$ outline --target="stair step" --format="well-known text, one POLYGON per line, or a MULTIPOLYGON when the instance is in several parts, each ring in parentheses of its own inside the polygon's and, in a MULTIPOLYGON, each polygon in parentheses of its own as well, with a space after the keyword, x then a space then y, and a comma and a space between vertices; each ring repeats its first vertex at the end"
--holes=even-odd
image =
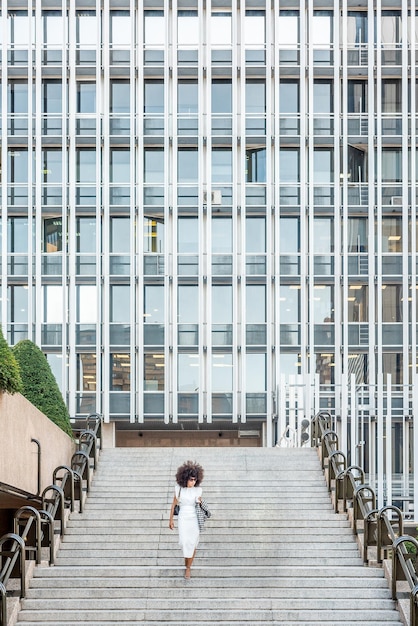
POLYGON ((381 568, 364 567, 346 515, 334 513, 316 451, 311 449, 218 449, 200 448, 134 449, 125 448, 102 451, 83 514, 72 513, 54 567, 37 566, 15 626, 112 626, 125 624, 141 626, 241 626, 401 626, 400 619, 381 568), (188 458, 198 460, 205 469, 204 496, 213 514, 201 537, 190 580, 185 582, 183 560, 176 533, 169 530, 168 521, 177 467, 188 458))

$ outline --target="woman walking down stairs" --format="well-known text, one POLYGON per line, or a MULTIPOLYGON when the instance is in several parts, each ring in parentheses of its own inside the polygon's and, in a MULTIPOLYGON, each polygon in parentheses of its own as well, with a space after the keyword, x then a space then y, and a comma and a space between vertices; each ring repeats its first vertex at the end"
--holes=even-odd
POLYGON ((401 622, 381 568, 364 567, 346 516, 334 513, 315 449, 217 448, 120 448, 103 450, 83 514, 73 513, 54 567, 37 567, 17 622, 19 626, 108 626, 118 624, 165 626, 211 625, 228 626, 247 624, 253 626, 400 626, 401 622), (177 468, 186 458, 195 460, 205 468, 205 499, 212 513, 201 536, 192 578, 186 581, 177 534, 167 528, 177 468))

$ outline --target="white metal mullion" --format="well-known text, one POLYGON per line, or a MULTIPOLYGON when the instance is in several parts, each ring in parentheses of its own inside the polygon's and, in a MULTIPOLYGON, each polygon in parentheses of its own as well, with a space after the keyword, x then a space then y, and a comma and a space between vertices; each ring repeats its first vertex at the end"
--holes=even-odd
MULTIPOLYGON (((0 246, 1 272, 1 285, 0 292, 2 305, 0 309, 1 314, 0 321, 3 331, 4 337, 7 338, 7 323, 11 321, 8 320, 7 299, 7 269, 8 265, 7 261, 8 255, 8 211, 7 203, 9 182, 8 161, 8 149, 7 142, 3 139, 1 143, 2 185, 0 186, 1 202, 2 228, 1 235, 2 245, 0 246)), ((2 63, 2 79, 3 83, 1 93, 2 102, 1 111, 1 128, 3 129, 4 137, 7 137, 8 119, 7 93, 8 79, 8 63, 2 63)), ((8 13, 5 6, 0 12, 0 19, 2 34, 2 59, 7 58, 10 48, 8 24, 8 13)), ((29 214, 28 216, 28 237, 33 237, 30 228, 29 214)))
MULTIPOLYGON (((266 82, 266 143, 270 148, 270 165, 269 170, 271 177, 271 211, 273 215, 269 216, 269 204, 267 204, 265 225, 266 233, 266 260, 267 292, 271 292, 270 305, 267 309, 273 327, 270 336, 270 345, 267 341, 267 363, 271 359, 272 381, 272 393, 277 399, 277 391, 279 387, 280 369, 280 308, 279 304, 280 290, 280 193, 279 167, 280 145, 280 101, 279 97, 280 89, 280 75, 278 70, 280 66, 279 55, 279 44, 274 36, 274 64, 275 70, 272 88, 267 90, 267 78, 266 82), (267 139, 270 135, 274 141, 272 146, 267 139)), ((279 33, 279 22, 280 10, 277 5, 274 14, 274 34, 279 33)), ((280 420, 278 403, 276 400, 276 409, 277 419, 280 420)), ((279 430, 277 434, 278 439, 281 434, 279 430)))
MULTIPOLYGON (((375 190, 375 159, 376 159, 374 142, 375 110, 375 102, 374 57, 375 53, 374 44, 375 39, 374 20, 369 18, 368 23, 368 81, 367 85, 368 91, 368 110, 367 114, 368 124, 368 198, 369 202, 368 213, 368 275, 369 297, 369 318, 368 322, 369 342, 368 364, 369 374, 369 383, 375 389, 376 374, 375 345, 376 301, 376 287, 374 279, 374 269, 376 249, 375 238, 375 193, 377 193, 377 184, 375 190)), ((374 0, 368 0, 368 16, 374 16, 374 0)), ((373 411, 375 407, 375 393, 370 393, 370 411, 373 411)))
MULTIPOLYGON (((33 45, 36 40, 42 41, 41 7, 41 0, 36 0, 35 10, 30 3, 28 9, 29 31, 28 54, 28 183, 28 223, 30 227, 29 251, 32 247, 32 226, 33 215, 35 215, 35 237, 38 247, 42 240, 42 171, 41 116, 35 110, 35 137, 33 134, 33 116, 34 106, 33 95, 35 78, 35 102, 41 102, 40 92, 41 78, 40 74, 41 62, 41 45, 35 45, 35 65, 33 61, 34 50, 33 45), (33 187, 35 183, 35 206, 33 206, 33 187), (36 172, 33 179, 33 168, 36 172), (35 19, 32 18, 35 11, 35 19), (35 169, 33 163, 35 157, 35 169), (35 141, 36 136, 39 140, 35 141)), ((41 255, 37 254, 35 258, 35 289, 32 288, 33 280, 33 272, 32 263, 28 263, 28 338, 34 340, 38 347, 42 345, 42 329, 45 311, 42 301, 44 294, 41 282, 41 255), (36 319, 35 335, 34 337, 32 319, 36 319)))
MULTIPOLYGON (((274 339, 272 307, 274 303, 273 296, 272 270, 270 254, 266 254, 265 305, 266 344, 265 357, 266 428, 266 445, 270 448, 273 444, 273 397, 275 372, 272 362, 272 353, 271 349, 274 339)), ((275 214, 273 207, 274 198, 273 171, 273 152, 272 141, 267 139, 273 137, 272 119, 270 115, 265 114, 266 134, 266 205, 265 214, 266 226, 268 219, 269 226, 268 231, 270 235, 267 245, 270 253, 271 249, 271 237, 274 236, 275 214)), ((274 38, 275 14, 274 5, 269 6, 267 2, 266 7, 266 58, 265 101, 270 111, 271 96, 274 89, 275 74, 273 74, 275 58, 274 38)))
POLYGON ((382 478, 382 485, 383 483, 383 478, 386 477, 386 505, 392 505, 392 475, 393 471, 392 462, 392 378, 391 374, 387 374, 387 396, 386 409, 385 432, 386 439, 385 440, 385 460, 384 475, 382 478))
POLYGON ((204 421, 205 417, 208 423, 212 423, 211 388, 211 345, 212 309, 211 266, 211 212, 210 208, 211 174, 211 68, 208 64, 206 77, 198 87, 199 104, 198 111, 199 134, 198 139, 201 156, 199 160, 199 215, 198 219, 199 229, 199 269, 200 293, 199 302, 200 306, 199 313, 199 357, 200 361, 199 420, 204 421), (207 191, 207 204, 203 202, 203 192, 207 191))
POLYGON ((305 31, 308 37, 308 78, 307 82, 308 96, 304 103, 308 102, 308 115, 304 117, 308 118, 308 140, 306 145, 301 144, 301 186, 305 187, 306 177, 308 181, 308 203, 307 212, 304 219, 308 218, 307 233, 308 255, 308 273, 304 288, 308 290, 308 298, 306 299, 308 303, 309 335, 308 342, 310 357, 308 364, 309 372, 312 373, 315 371, 315 351, 314 330, 315 326, 314 311, 314 297, 315 291, 314 268, 314 195, 314 167, 313 163, 314 151, 313 129, 314 125, 313 104, 313 81, 314 69, 313 65, 314 59, 312 40, 313 26, 313 0, 308 0, 308 27, 305 31))
POLYGON ((416 366, 414 362, 412 378, 412 404, 413 428, 413 461, 414 465, 413 478, 413 501, 416 503, 418 500, 418 471, 416 471, 417 459, 416 455, 418 450, 418 376, 416 372, 416 366))
MULTIPOLYGON (((131 68, 131 78, 133 70, 135 78, 131 84, 130 94, 131 102, 131 123, 135 124, 134 134, 137 139, 133 147, 134 153, 131 157, 133 168, 132 188, 134 193, 135 213, 137 220, 136 237, 134 247, 130 253, 134 256, 135 270, 138 280, 135 286, 135 304, 137 312, 135 326, 135 342, 138 347, 136 355, 136 367, 133 379, 136 385, 136 411, 139 423, 144 423, 144 301, 144 250, 143 243, 144 221, 144 144, 143 140, 144 118, 144 109, 143 105, 144 95, 144 78, 141 72, 136 75, 135 68, 131 68)), ((136 24, 137 34, 137 48, 135 54, 135 65, 138 69, 143 67, 144 55, 144 12, 140 4, 135 12, 132 6, 133 15, 137 15, 132 21, 136 24)), ((164 82, 164 128, 167 129, 168 80, 166 75, 164 82)), ((164 393, 166 393, 167 361, 167 354, 165 354, 164 366, 165 378, 164 393)), ((167 413, 165 402, 165 416, 167 413)), ((165 61, 165 69, 167 65, 165 61)))
MULTIPOLYGON (((232 137, 231 144, 234 172, 232 186, 232 213, 231 217, 233 234, 233 270, 232 274, 233 316, 236 321, 233 325, 232 338, 233 380, 232 385, 233 404, 232 423, 238 423, 238 415, 241 415, 241 421, 245 421, 246 417, 246 274, 246 259, 243 253, 245 246, 246 198, 245 163, 246 147, 246 129, 245 86, 246 82, 245 63, 241 57, 241 71, 240 76, 234 76, 235 72, 231 75, 232 87, 232 111, 236 113, 232 117, 232 137)), ((241 28, 240 33, 240 40, 243 41, 242 19, 238 23, 241 28)))
MULTIPOLYGON (((417 232, 416 226, 417 220, 417 182, 416 178, 417 164, 417 108, 416 91, 413 87, 417 80, 417 65, 412 61, 410 69, 410 100, 411 104, 410 115, 410 127, 411 181, 411 245, 410 249, 411 261, 410 289, 411 293, 411 317, 409 321, 411 329, 410 365, 407 381, 410 382, 411 414, 413 418, 413 450, 410 454, 410 446, 403 444, 403 471, 405 493, 409 495, 409 467, 414 467, 413 478, 413 501, 418 503, 418 475, 416 457, 418 446, 418 397, 417 386, 418 380, 417 373, 417 287, 417 240, 416 236, 417 232)), ((417 8, 416 3, 410 2, 410 55, 417 55, 416 44, 416 24, 417 8)), ((404 430, 410 433, 408 420, 405 424, 404 430)), ((403 14, 407 15, 407 11, 403 14)))
POLYGON ((129 313, 130 325, 130 423, 135 423, 137 412, 136 397, 136 374, 138 354, 136 347, 137 346, 136 335, 136 320, 138 320, 136 302, 136 231, 142 230, 135 227, 137 214, 136 209, 135 180, 135 149, 137 133, 135 111, 135 100, 134 96, 135 88, 136 66, 135 47, 136 49, 136 12, 134 0, 130 0, 130 9, 129 9, 131 32, 130 39, 130 97, 129 118, 130 130, 129 153, 129 169, 130 173, 129 180, 130 209, 129 213, 131 226, 129 248, 130 246, 130 278, 129 282, 130 298, 130 309, 129 313))
MULTIPOLYGON (((336 386, 341 385, 342 359, 342 313, 344 304, 339 277, 342 275, 341 258, 341 244, 342 218, 340 208, 342 199, 340 181, 341 164, 340 145, 340 131, 339 127, 340 121, 339 111, 341 110, 340 99, 341 90, 340 77, 340 33, 339 0, 334 0, 334 7, 333 50, 334 69, 333 82, 334 104, 332 117, 334 125, 333 131, 334 135, 333 150, 334 172, 334 222, 333 226, 334 234, 334 344, 334 382, 336 386)), ((341 394, 335 393, 335 409, 341 411, 340 404, 341 394)))
MULTIPOLYGON (((341 268, 342 283, 340 288, 341 294, 342 328, 341 332, 342 352, 342 359, 340 365, 340 371, 344 372, 341 380, 343 394, 345 377, 348 376, 349 353, 348 330, 348 249, 347 241, 348 235, 348 122, 348 49, 347 16, 347 0, 342 1, 342 29, 340 35, 340 47, 342 55, 342 98, 339 108, 333 107, 339 124, 342 123, 342 129, 337 130, 342 133, 342 161, 340 169, 342 177, 340 186, 342 190, 341 205, 342 209, 341 214, 343 236, 340 249, 342 258, 343 272, 341 268), (342 114, 338 116, 337 112, 342 114)), ((347 437, 348 405, 342 407, 341 417, 342 439, 342 449, 347 451, 347 437)), ((355 397, 354 388, 352 397, 355 397)), ((351 416, 354 414, 351 409, 351 416)), ((334 88, 334 93, 338 90, 334 88)), ((354 456, 352 451, 352 461, 354 456)))
MULTIPOLYGON (((66 203, 68 202, 67 210, 73 225, 76 211, 76 153, 75 142, 76 124, 75 120, 76 102, 76 82, 75 78, 76 72, 76 13, 75 0, 70 0, 68 11, 68 44, 67 48, 68 60, 68 88, 65 80, 65 87, 68 92, 68 125, 66 129, 66 137, 68 146, 66 150, 66 157, 68 161, 68 169, 64 179, 67 193, 66 203)), ((67 355, 68 361, 68 371, 69 409, 70 415, 76 415, 77 409, 77 395, 82 393, 82 385, 77 393, 78 381, 77 376, 77 356, 76 349, 70 349, 67 355)), ((68 338, 69 346, 75 346, 75 311, 70 309, 68 323, 68 338)), ((74 280, 70 278, 69 296, 70 302, 75 302, 74 280)), ((74 267, 73 251, 70 245, 69 252, 69 267, 74 267)), ((64 121, 66 112, 63 102, 64 121)), ((99 380, 96 371, 96 381, 99 380)), ((75 309, 75 305, 70 308, 75 309)))
MULTIPOLYGON (((237 229, 237 219, 245 223, 246 215, 246 192, 245 163, 247 142, 246 127, 245 93, 246 85, 245 41, 244 37, 245 19, 245 6, 241 6, 237 24, 239 35, 238 39, 241 43, 241 57, 239 61, 240 71, 233 89, 235 96, 233 107, 237 113, 235 120, 239 120, 238 125, 234 124, 232 138, 232 156, 234 165, 233 188, 232 218, 233 230, 237 229), (236 206, 241 206, 241 215, 237 216, 236 206), (242 137, 238 146, 238 136, 242 137)), ((239 367, 234 367, 233 382, 233 423, 238 422, 237 414, 240 413, 242 422, 246 421, 246 392, 247 362, 246 357, 247 353, 246 330, 247 319, 246 312, 246 257, 242 258, 241 279, 240 284, 237 279, 237 271, 233 276, 232 286, 233 294, 233 315, 238 323, 233 324, 233 359, 238 361, 239 367), (240 390, 241 406, 237 407, 237 389, 240 390), (242 378, 237 378, 240 373, 242 378)), ((237 249, 238 241, 234 240, 234 268, 238 262, 237 249)), ((244 246, 245 236, 244 231, 241 230, 241 241, 244 246)))
POLYGON ((377 504, 378 508, 382 508, 384 501, 384 423, 384 385, 383 374, 380 370, 377 375, 377 388, 378 392, 377 405, 377 443, 376 445, 377 461, 376 467, 374 463, 370 463, 373 468, 377 467, 377 504))
MULTIPOLYGON (((407 384, 409 377, 410 332, 409 325, 409 277, 410 273, 408 253, 409 209, 409 200, 408 196, 409 188, 409 183, 414 177, 412 173, 408 175, 409 158, 410 132, 408 129, 408 107, 409 103, 408 92, 408 55, 410 52, 407 45, 403 44, 401 49, 402 59, 402 78, 401 82, 402 92, 402 184, 402 287, 403 294, 402 313, 402 330, 403 362, 402 366, 403 372, 403 398, 404 406, 408 406, 408 389, 407 384)), ((408 4, 407 0, 402 0, 402 42, 408 42, 408 4)))
MULTIPOLYGON (((61 77, 61 100, 62 104, 60 117, 61 129, 61 140, 62 160, 61 177, 62 207, 62 216, 67 215, 68 190, 67 185, 68 160, 67 139, 67 106, 68 100, 67 77, 67 37, 68 27, 67 4, 62 0, 61 5, 61 13, 62 17, 61 24, 62 29, 61 34, 61 40, 62 44, 61 49, 62 58, 61 77)), ((69 393, 69 386, 67 360, 67 347, 65 338, 68 338, 69 345, 75 345, 70 342, 68 331, 70 304, 70 295, 67 287, 63 300, 65 305, 62 328, 63 332, 61 346, 61 364, 62 394, 67 400, 70 415, 75 416, 74 395, 69 393)), ((64 248, 63 255, 63 282, 68 268, 67 251, 64 248)))
MULTIPOLYGON (((172 138, 171 145, 166 132, 164 139, 164 162, 165 166, 164 207, 166 229, 165 278, 165 343, 172 347, 167 354, 170 361, 169 373, 171 377, 165 399, 167 403, 165 412, 172 415, 173 424, 178 422, 178 344, 177 321, 177 295, 178 281, 177 276, 178 270, 174 264, 177 260, 177 254, 174 237, 177 231, 178 209, 177 193, 178 189, 177 174, 177 152, 178 148, 177 133, 177 127, 174 126, 175 112, 173 111, 172 119, 173 124, 169 132, 172 138), (169 207, 173 207, 170 213, 169 207)), ((174 57, 177 50, 177 21, 178 7, 177 0, 173 0, 170 14, 171 22, 170 27, 173 57, 171 61, 172 70, 171 83, 173 91, 177 88, 178 79, 177 66, 177 61, 174 57)))
MULTIPOLYGON (((375 91, 376 95, 376 114, 375 118, 376 130, 376 184, 377 198, 375 199, 377 210, 376 220, 377 262, 377 277, 375 297, 376 309, 375 323, 376 322, 375 332, 377 336, 377 375, 382 374, 383 368, 383 352, 382 343, 383 339, 382 326, 382 303, 383 299, 382 288, 383 283, 381 269, 382 271, 382 139, 381 135, 382 123, 382 70, 381 66, 383 57, 382 52, 381 11, 380 0, 377 0, 376 6, 377 10, 376 17, 377 50, 376 87, 375 91)), ((372 335, 374 340, 375 334, 372 335)))
POLYGON ((306 68, 310 59, 307 37, 308 11, 312 10, 305 7, 305 2, 300 1, 299 13, 300 17, 299 32, 299 96, 300 126, 299 149, 299 175, 300 223, 300 319, 301 371, 305 376, 311 374, 311 364, 314 359, 312 338, 309 333, 308 323, 309 303, 309 291, 308 278, 312 269, 309 264, 309 227, 308 220, 310 199, 306 183, 307 170, 306 151, 306 137, 308 137, 307 96, 307 85, 306 68))
POLYGON ((102 314, 102 325, 101 344, 103 348, 101 355, 102 383, 104 392, 103 399, 103 410, 105 419, 109 419, 110 409, 110 396, 111 366, 110 359, 111 355, 110 340, 110 281, 109 254, 110 248, 109 244, 110 220, 110 142, 109 138, 110 122, 109 107, 110 97, 110 43, 109 39, 110 19, 110 7, 109 0, 104 0, 102 15, 101 14, 100 0, 96 0, 96 16, 98 28, 97 41, 101 43, 96 54, 96 68, 103 68, 99 75, 101 84, 100 89, 103 109, 101 110, 102 122, 100 133, 96 133, 96 209, 100 209, 102 220, 101 229, 103 250, 102 255, 102 271, 101 280, 98 287, 101 292, 102 314), (100 32, 100 22, 102 27, 100 32))

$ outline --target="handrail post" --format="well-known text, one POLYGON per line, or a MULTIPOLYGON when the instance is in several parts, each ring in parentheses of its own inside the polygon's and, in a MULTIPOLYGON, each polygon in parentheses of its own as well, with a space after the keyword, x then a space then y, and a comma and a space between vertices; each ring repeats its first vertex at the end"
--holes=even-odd
POLYGON ((1 596, 0 613, 0 624, 6 626, 7 626, 7 608, 6 595, 7 593, 6 588, 2 582, 0 582, 0 592, 1 596))

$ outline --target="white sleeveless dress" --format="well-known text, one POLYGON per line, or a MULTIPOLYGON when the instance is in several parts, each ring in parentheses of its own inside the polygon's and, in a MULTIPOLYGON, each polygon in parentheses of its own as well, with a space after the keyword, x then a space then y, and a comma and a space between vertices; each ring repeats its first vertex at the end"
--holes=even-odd
POLYGON ((192 557, 199 542, 199 529, 195 506, 197 500, 202 494, 202 487, 180 488, 178 484, 175 487, 175 493, 179 503, 180 507, 178 519, 179 544, 183 551, 183 555, 186 559, 192 557))

